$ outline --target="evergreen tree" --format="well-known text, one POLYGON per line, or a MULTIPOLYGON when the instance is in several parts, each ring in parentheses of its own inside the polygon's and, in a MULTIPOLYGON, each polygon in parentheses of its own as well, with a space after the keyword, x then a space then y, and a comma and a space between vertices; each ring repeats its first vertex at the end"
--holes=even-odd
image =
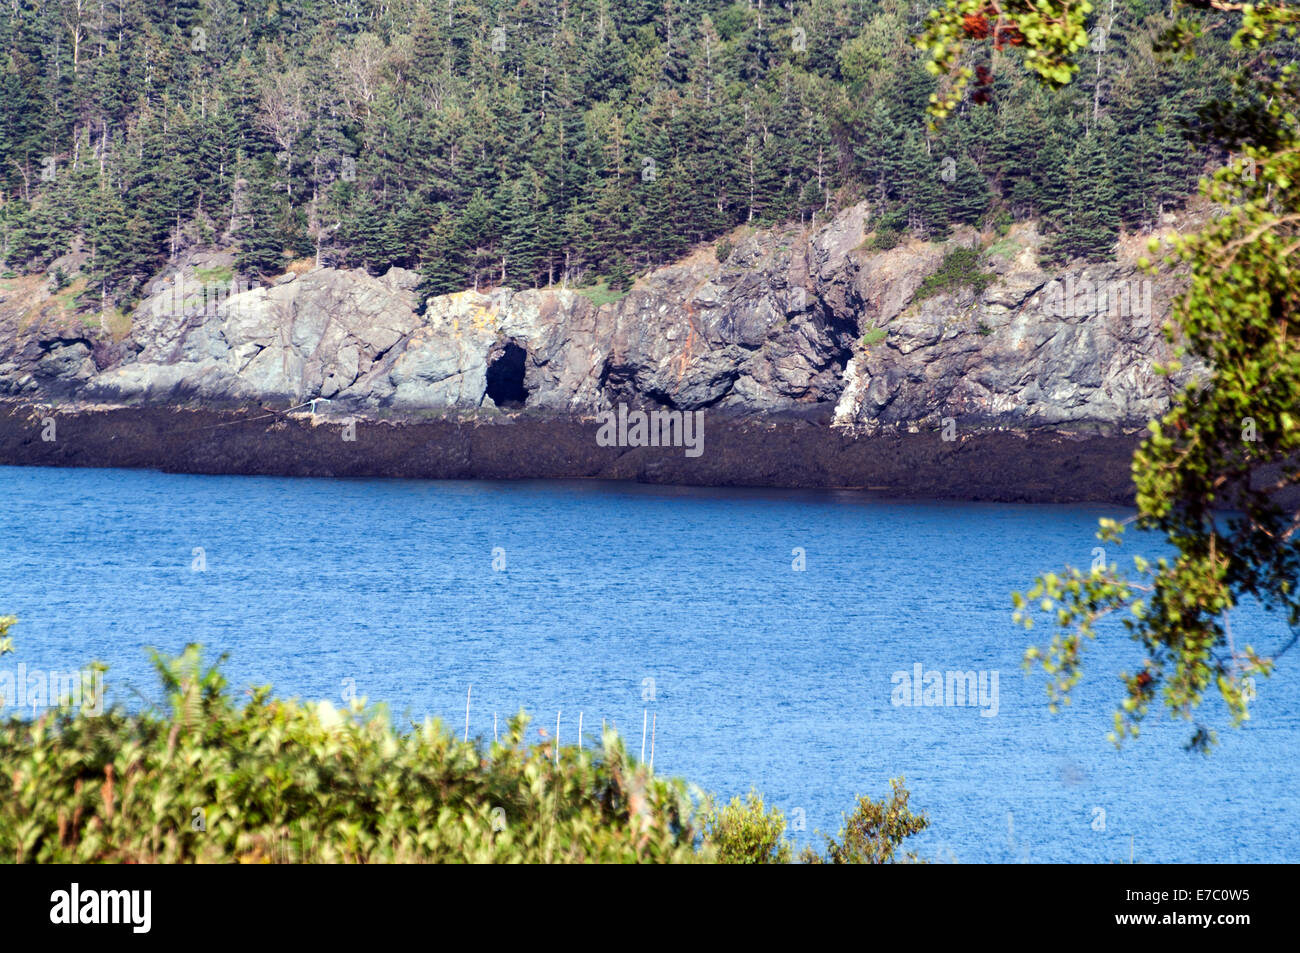
POLYGON ((942 185, 941 175, 944 167, 940 161, 930 155, 919 135, 912 133, 905 139, 900 167, 900 192, 907 215, 908 227, 935 241, 946 236, 950 222, 950 210, 942 185))
POLYGON ((1112 259, 1119 228, 1119 212, 1111 167, 1102 143, 1103 133, 1095 130, 1078 144, 1067 165, 1069 195, 1065 222, 1060 234, 1048 247, 1047 255, 1057 258, 1083 258, 1095 261, 1112 259))
POLYGON ((539 225, 537 184, 537 177, 530 166, 525 166, 523 177, 511 183, 505 203, 504 249, 507 281, 521 287, 533 286, 539 275, 543 250, 539 225))
POLYGON ((280 274, 284 266, 283 220, 282 193, 265 169, 260 169, 252 176, 247 193, 247 211, 244 228, 238 233, 239 249, 236 256, 236 265, 241 271, 254 276, 267 277, 280 274))

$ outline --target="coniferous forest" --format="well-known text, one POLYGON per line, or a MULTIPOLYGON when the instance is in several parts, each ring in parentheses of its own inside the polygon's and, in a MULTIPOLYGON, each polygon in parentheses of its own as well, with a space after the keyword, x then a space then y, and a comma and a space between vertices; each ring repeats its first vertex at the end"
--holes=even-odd
POLYGON ((0 247, 7 272, 39 271, 73 248, 87 254, 85 303, 135 301, 143 282, 181 249, 200 243, 236 246, 240 268, 250 276, 278 274, 293 256, 379 272, 395 264, 421 270, 430 293, 502 284, 524 287, 605 279, 615 288, 742 223, 816 222, 851 203, 868 200, 878 247, 910 235, 940 239, 955 225, 1040 219, 1053 258, 1110 258, 1120 230, 1149 228, 1193 190, 1199 174, 1223 156, 1199 151, 1188 134, 1230 60, 1229 24, 1205 20, 1217 61, 1156 62, 1168 9, 1152 0, 1099 3, 1077 81, 1061 91, 1048 91, 994 49, 971 61, 980 81, 938 132, 927 128, 924 111, 935 83, 912 44, 929 7, 900 0, 818 0, 787 4, 739 0, 12 0, 0 20, 0 247))

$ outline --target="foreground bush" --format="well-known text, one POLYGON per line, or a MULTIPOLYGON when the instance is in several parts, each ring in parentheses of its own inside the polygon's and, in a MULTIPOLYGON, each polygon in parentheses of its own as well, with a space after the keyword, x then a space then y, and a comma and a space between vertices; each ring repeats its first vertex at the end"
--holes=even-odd
MULTIPOLYGON (((908 806, 910 796, 901 779, 891 780, 891 798, 887 801, 876 801, 860 796, 854 813, 846 818, 838 839, 827 838, 826 853, 824 859, 808 847, 799 855, 802 861, 808 863, 853 864, 883 864, 898 861, 898 848, 904 839, 929 827, 925 814, 915 815, 908 806)), ((916 854, 908 852, 900 858, 906 862, 913 863, 921 861, 916 854)))
POLYGON ((13 717, 0 724, 0 774, 8 788, 0 804, 0 860, 43 863, 130 862, 789 862, 792 851, 783 839, 784 819, 755 798, 714 813, 709 801, 699 810, 682 781, 658 779, 628 757, 621 739, 607 731, 598 750, 550 744, 525 745, 526 716, 512 718, 503 741, 487 747, 458 740, 436 720, 398 732, 381 709, 275 700, 267 687, 254 690, 246 703, 236 704, 217 668, 202 668, 197 646, 175 659, 154 655, 171 711, 133 714, 114 708, 94 717, 68 707, 32 720, 13 717))
POLYGON ((784 837, 785 819, 778 809, 768 811, 761 796, 752 791, 745 802, 736 797, 730 804, 718 809, 710 801, 702 811, 705 830, 704 843, 718 862, 732 864, 771 864, 790 863, 792 849, 784 837))

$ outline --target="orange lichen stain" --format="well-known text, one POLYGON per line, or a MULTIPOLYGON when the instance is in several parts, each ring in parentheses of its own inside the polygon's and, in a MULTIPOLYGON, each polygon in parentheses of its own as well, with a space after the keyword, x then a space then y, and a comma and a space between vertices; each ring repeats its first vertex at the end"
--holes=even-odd
POLYGON ((471 308, 471 323, 476 330, 481 330, 490 325, 495 327, 498 320, 498 316, 494 307, 487 307, 479 305, 471 308))
POLYGON ((677 382, 680 383, 693 355, 693 348, 695 337, 698 332, 694 322, 696 310, 692 302, 694 293, 685 301, 685 311, 688 327, 687 338, 678 360, 677 382))

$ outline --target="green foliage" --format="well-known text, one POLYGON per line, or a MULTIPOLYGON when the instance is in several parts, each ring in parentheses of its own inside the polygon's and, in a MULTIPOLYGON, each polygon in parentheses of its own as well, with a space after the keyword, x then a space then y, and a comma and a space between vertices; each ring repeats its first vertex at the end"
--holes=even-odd
POLYGON ((17 621, 15 617, 9 616, 0 616, 0 657, 13 652, 12 643, 12 638, 8 635, 8 631, 17 621))
POLYGON ((937 120, 946 117, 955 109, 976 71, 963 63, 966 45, 972 41, 986 42, 996 50, 1020 52, 1025 68, 1047 84, 1057 87, 1070 83, 1078 70, 1076 55, 1088 45, 1087 16, 1094 9, 1089 2, 1072 3, 1049 0, 944 0, 944 6, 929 13, 924 33, 916 39, 916 45, 928 55, 926 67, 933 75, 945 77, 948 86, 930 96, 930 112, 937 120))
POLYGON ((1119 209, 1110 161, 1103 146, 1103 131, 1084 136, 1075 147, 1062 171, 1062 185, 1063 197, 1058 224, 1059 232, 1044 250, 1044 257, 1051 262, 1078 258, 1093 261, 1111 260, 1119 228, 1119 209))
MULTIPOLYGON (((274 699, 268 686, 254 689, 245 703, 236 704, 217 665, 205 668, 197 645, 177 657, 153 656, 167 706, 132 714, 115 706, 94 715, 81 706, 65 706, 28 721, 16 715, 0 722, 0 762, 5 765, 6 797, 0 801, 0 859, 38 863, 319 862, 686 863, 790 863, 784 816, 753 793, 718 810, 709 798, 698 808, 682 782, 657 778, 630 758, 620 737, 607 730, 598 748, 556 745, 540 730, 540 742, 527 744, 528 717, 511 718, 501 742, 462 741, 435 719, 397 730, 382 707, 274 699)), ((861 798, 839 841, 830 841, 826 862, 889 862, 902 839, 927 825, 907 810, 907 792, 897 780, 889 803, 861 798)), ((11 617, 0 617, 0 657, 11 651, 11 617)), ((810 849, 802 859, 822 862, 810 849)))
POLYGON ((908 806, 909 794, 902 778, 891 779, 891 795, 888 801, 873 801, 866 797, 859 797, 857 806, 852 815, 846 817, 837 839, 826 837, 826 854, 821 858, 809 847, 802 852, 800 858, 805 863, 855 864, 881 864, 897 862, 919 862, 920 858, 911 851, 898 855, 899 847, 907 837, 925 830, 929 825, 927 815, 913 813, 908 806))
POLYGON ((902 241, 902 235, 899 230, 887 227, 878 227, 869 239, 864 243, 866 248, 873 251, 887 251, 897 246, 902 241))
POLYGON ((611 292, 620 294, 624 293, 630 289, 635 279, 624 257, 620 255, 615 258, 607 276, 603 280, 601 284, 607 285, 611 292))
MULTIPOLYGON (((1207 65, 1231 61, 1226 39, 1205 23, 1200 59, 1156 76, 1151 50, 1169 27, 1161 7, 1129 7, 1110 27, 1111 42, 1080 75, 1083 96, 1068 87, 1048 93, 1003 75, 976 90, 991 99, 991 111, 955 104, 940 131, 924 128, 927 105, 961 91, 927 73, 926 64, 970 70, 984 63, 960 16, 976 0, 951 0, 946 27, 898 0, 806 0, 785 6, 702 0, 685 16, 660 4, 624 4, 613 14, 606 0, 518 8, 509 0, 446 7, 432 0, 355 0, 341 19, 320 3, 194 6, 191 18, 206 30, 207 50, 195 51, 160 5, 128 4, 112 16, 52 3, 7 5, 0 17, 10 61, 0 72, 0 256, 15 272, 44 269, 80 235, 90 256, 84 302, 126 304, 169 257, 200 240, 237 249, 242 272, 270 276, 284 268, 283 252, 379 273, 396 264, 421 271, 423 295, 491 285, 546 286, 604 275, 615 285, 740 226, 789 221, 815 226, 848 202, 865 199, 893 233, 939 239, 955 224, 979 222, 992 211, 1045 219, 1044 232, 1061 233, 1061 254, 1107 253, 1119 224, 1149 226, 1190 191, 1205 162, 1175 134, 1214 93, 1207 65), (1113 122, 1100 141, 1112 178, 1113 201, 1090 205, 1080 179, 1060 175, 1085 135, 1098 135, 1099 117, 1113 122), (505 51, 490 49, 491 29, 509 22, 505 51), (794 26, 806 30, 807 49, 793 49, 794 26), (918 51, 908 38, 924 29, 931 40, 918 51), (969 47, 954 60, 950 40, 969 47)), ((1046 76, 1061 65, 1053 52, 1081 41, 1086 7, 1019 1, 1008 7, 999 42, 1046 76), (1040 35, 1026 20, 1036 11, 1045 19, 1040 35)))
POLYGON ((869 348, 883 341, 887 336, 887 329, 878 327, 874 327, 865 332, 861 339, 861 343, 864 348, 869 348))
MULTIPOLYGON (((1173 552, 1154 561, 1135 555, 1131 573, 1116 564, 1041 576, 1027 594, 1013 594, 1017 620, 1030 627, 1039 613, 1058 628, 1049 645, 1029 648, 1025 665, 1043 665, 1053 706, 1068 701, 1082 674, 1082 655, 1102 619, 1115 615, 1146 656, 1138 671, 1121 674, 1124 694, 1114 718, 1113 741, 1136 736, 1153 703, 1188 721, 1210 692, 1217 690, 1236 725, 1247 719, 1257 677, 1267 676, 1300 634, 1300 543, 1294 538, 1300 519, 1283 494, 1300 484, 1300 354, 1294 325, 1300 318, 1300 71, 1293 56, 1300 33, 1300 12, 1291 7, 1244 6, 1233 45, 1247 54, 1232 81, 1232 95, 1201 110, 1201 135, 1211 145, 1242 154, 1203 183, 1203 192, 1217 207, 1217 216, 1198 233, 1174 237, 1164 266, 1189 270, 1189 288, 1175 303, 1167 334, 1178 356, 1164 371, 1178 370, 1186 356, 1208 371, 1191 380, 1133 457, 1137 515, 1127 521, 1102 520, 1097 538, 1120 547, 1127 523, 1162 537, 1173 552), (1282 616, 1292 633, 1267 652, 1232 632, 1230 612, 1244 600, 1254 600, 1282 616)), ((1207 724, 1197 723, 1187 747, 1208 752, 1216 737, 1207 724)))
POLYGON ((240 247, 236 259, 236 265, 241 271, 254 276, 269 277, 282 274, 285 263, 284 253, 286 235, 284 225, 287 208, 284 200, 272 183, 268 174, 263 170, 253 181, 249 189, 250 205, 245 226, 239 236, 240 247))
POLYGON ((721 238, 715 247, 715 258, 720 263, 725 263, 730 257, 735 247, 728 237, 721 238))
POLYGON ((273 700, 267 688, 256 689, 245 706, 234 705, 216 668, 204 668, 193 646, 177 659, 155 658, 171 711, 130 715, 114 708, 96 717, 64 709, 29 722, 13 717, 0 728, 0 762, 5 764, 7 796, 0 805, 0 855, 19 862, 680 862, 697 860, 691 802, 682 783, 660 780, 630 760, 620 739, 608 732, 599 751, 564 746, 557 765, 552 742, 526 745, 527 717, 512 718, 501 744, 462 743, 435 720, 397 732, 381 709, 273 700))
POLYGON ((914 297, 915 302, 940 293, 949 292, 966 287, 972 288, 976 296, 982 293, 994 279, 994 275, 980 270, 980 253, 976 248, 956 247, 946 252, 939 268, 922 281, 914 297))
POLYGON ((720 810, 710 803, 705 805, 702 814, 704 821, 704 848, 714 852, 714 859, 721 863, 732 864, 782 864, 790 862, 792 853, 790 845, 784 838, 785 818, 778 809, 767 810, 762 797, 752 790, 744 802, 738 796, 720 810))
POLYGON ((628 292, 624 289, 617 289, 603 280, 591 285, 579 287, 574 290, 586 297, 598 308, 618 301, 625 297, 628 292))

